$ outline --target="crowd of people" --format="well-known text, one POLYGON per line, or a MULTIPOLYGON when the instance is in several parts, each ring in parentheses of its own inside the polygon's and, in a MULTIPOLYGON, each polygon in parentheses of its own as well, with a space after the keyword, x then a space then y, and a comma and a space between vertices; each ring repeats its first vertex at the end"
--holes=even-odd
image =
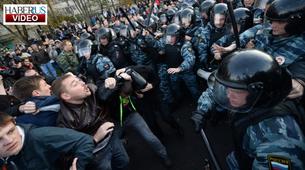
POLYGON ((128 169, 129 158, 124 145, 127 130, 133 130, 148 144, 160 159, 165 168, 171 169, 173 164, 166 148, 160 139, 164 133, 158 122, 159 118, 171 127, 182 138, 185 132, 175 114, 177 105, 188 96, 198 107, 190 116, 196 133, 205 128, 209 122, 216 123, 226 118, 231 124, 234 147, 226 159, 229 169, 305 169, 305 115, 304 108, 305 66, 305 0, 234 0, 228 3, 216 0, 180 1, 143 2, 127 7, 102 12, 100 16, 92 17, 91 23, 79 22, 75 23, 65 22, 58 28, 48 31, 37 30, 41 39, 31 39, 28 44, 18 43, 13 50, 1 48, 0 86, 0 166, 7 169, 78 169, 119 170, 128 169))

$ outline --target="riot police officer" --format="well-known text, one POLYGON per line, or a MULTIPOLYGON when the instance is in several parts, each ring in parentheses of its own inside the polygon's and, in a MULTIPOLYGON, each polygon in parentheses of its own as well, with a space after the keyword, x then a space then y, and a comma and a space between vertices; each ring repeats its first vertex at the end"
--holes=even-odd
POLYGON ((200 6, 201 20, 202 20, 201 25, 203 27, 205 27, 210 20, 210 13, 212 9, 216 2, 214 1, 216 0, 206 0, 202 2, 200 6))
POLYGON ((165 31, 169 21, 168 20, 165 13, 164 13, 160 15, 160 21, 159 19, 160 23, 159 21, 158 31, 162 32, 163 34, 165 31))
POLYGON ((79 53, 81 57, 80 72, 83 75, 85 75, 88 83, 95 83, 100 80, 104 80, 110 76, 113 76, 116 70, 113 64, 109 58, 104 56, 100 54, 91 54, 92 51, 91 46, 92 48, 92 43, 89 39, 85 39, 80 41, 79 46, 79 53))
MULTIPOLYGON (((201 26, 196 21, 196 17, 195 13, 193 9, 189 7, 181 11, 180 15, 180 19, 184 36, 185 41, 190 41, 191 44, 194 51, 194 55, 198 58, 196 58, 197 62, 202 58, 204 58, 205 52, 207 49, 208 44, 206 43, 205 34, 205 28, 201 26)), ((195 65, 195 70, 197 70, 198 64, 196 67, 195 65)))
MULTIPOLYGON (((211 86, 208 86, 208 87, 202 94, 198 100, 197 110, 193 112, 193 114, 191 118, 194 122, 195 124, 195 131, 199 131, 200 130, 200 126, 205 126, 206 124, 207 117, 213 117, 213 121, 216 123, 219 121, 218 118, 222 119, 226 117, 226 111, 217 105, 212 96, 212 94, 213 90, 211 86), (213 115, 210 114, 213 113, 213 115)), ((224 36, 220 39, 213 45, 211 49, 211 53, 214 53, 214 59, 217 60, 221 60, 227 52, 227 48, 229 52, 231 48, 235 48, 235 46, 231 47, 233 45, 229 45, 235 40, 232 32, 231 34, 227 35, 224 36)), ((240 32, 246 29, 250 26, 252 25, 252 21, 251 12, 249 9, 245 8, 238 8, 234 10, 234 14, 236 22, 238 25, 238 31, 240 32)), ((199 75, 203 78, 208 80, 208 84, 214 77, 214 73, 204 72, 207 74, 197 74, 199 75)), ((202 73, 198 71, 197 73, 202 73)))
MULTIPOLYGON (((232 51, 232 49, 235 49, 235 43, 233 46, 232 44, 235 40, 233 29, 231 27, 231 33, 223 36, 223 37, 216 41, 212 46, 211 50, 211 54, 214 54, 214 59, 217 60, 221 60, 225 55, 226 54, 232 51)), ((235 19, 237 25, 237 29, 238 33, 241 33, 253 26, 253 20, 251 11, 247 8, 238 8, 233 11, 235 19)))
POLYGON ((185 83, 192 96, 195 100, 199 97, 199 93, 195 75, 193 71, 193 67, 195 63, 195 55, 192 46, 191 42, 184 40, 181 34, 181 29, 179 25, 175 24, 171 24, 167 27, 166 34, 166 43, 164 49, 164 53, 165 57, 164 62, 167 66, 167 72, 170 76, 171 87, 173 90, 177 98, 180 99, 182 96, 180 86, 182 81, 185 83))
POLYGON ((99 48, 99 53, 105 56, 109 57, 109 58, 114 65, 116 69, 118 69, 123 68, 127 66, 131 63, 128 57, 127 57, 122 49, 122 48, 114 39, 111 29, 107 28, 101 28, 97 33, 96 37, 99 43, 100 43, 99 48))
POLYGON ((176 12, 174 9, 169 9, 166 11, 166 15, 168 23, 171 23, 174 16, 176 12))
POLYGON ((202 46, 200 49, 198 59, 197 67, 203 68, 203 70, 210 72, 216 69, 217 67, 218 66, 214 67, 216 61, 214 60, 214 56, 210 54, 210 48, 212 44, 225 35, 229 33, 229 28, 226 24, 226 21, 228 17, 228 8, 226 4, 222 3, 215 4, 211 12, 211 17, 210 21, 201 34, 202 34, 201 42, 202 46))
POLYGON ((230 169, 276 169, 280 167, 286 167, 286 169, 300 169, 304 168, 304 156, 305 152, 304 137, 299 120, 294 115, 301 114, 290 107, 283 109, 281 102, 284 100, 291 90, 291 78, 287 71, 279 66, 277 62, 269 55, 263 52, 256 50, 237 51, 226 57, 222 62, 215 74, 215 81, 213 85, 213 98, 218 104, 232 112, 232 118, 233 136, 235 144, 235 150, 227 158, 227 163, 230 169))

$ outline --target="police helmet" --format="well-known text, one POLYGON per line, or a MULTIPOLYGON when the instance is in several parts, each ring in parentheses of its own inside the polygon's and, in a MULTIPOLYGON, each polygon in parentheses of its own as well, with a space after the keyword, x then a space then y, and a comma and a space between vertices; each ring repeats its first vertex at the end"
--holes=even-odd
POLYGON ((210 11, 211 11, 216 2, 215 0, 205 0, 207 1, 203 1, 200 6, 200 11, 201 13, 205 13, 209 16, 210 15, 210 11))
POLYGON ((305 29, 305 1, 303 0, 274 0, 270 5, 266 12, 266 18, 272 21, 283 21, 288 23, 285 28, 286 32, 291 35, 296 34, 301 34, 305 29))
POLYGON ((80 56, 87 56, 89 55, 90 57, 91 53, 91 48, 93 44, 91 40, 85 39, 81 40, 78 44, 78 52, 80 56))
POLYGON ((187 9, 183 9, 180 14, 181 24, 182 22, 183 27, 187 27, 193 24, 194 23, 196 18, 195 19, 195 14, 194 10, 190 8, 185 8, 187 9))
POLYGON ((137 23, 138 22, 142 24, 144 24, 144 20, 145 21, 143 17, 141 16, 140 15, 137 19, 137 23))
POLYGON ((166 31, 166 35, 177 36, 181 35, 180 34, 180 26, 177 24, 173 23, 173 24, 168 25, 166 31))
POLYGON ((129 37, 130 36, 129 33, 128 26, 126 25, 121 25, 120 27, 120 31, 119 35, 125 37, 129 37))
POLYGON ((133 14, 138 14, 139 13, 139 9, 137 5, 135 4, 134 3, 131 7, 131 10, 132 8, 133 12, 136 12, 133 14))
POLYGON ((100 29, 99 29, 97 33, 97 39, 99 43, 100 39, 106 39, 104 38, 108 39, 109 42, 113 41, 112 40, 112 34, 110 29, 108 28, 104 28, 104 27, 100 29))
POLYGON ((176 12, 174 9, 168 9, 166 12, 166 16, 169 22, 171 21, 174 16, 176 12))
POLYGON ((217 14, 221 14, 227 16, 228 13, 228 9, 227 4, 223 3, 217 3, 219 4, 215 4, 212 11, 214 15, 217 14))
POLYGON ((219 15, 223 15, 225 18, 226 19, 228 15, 228 9, 227 4, 223 3, 217 3, 219 4, 215 4, 211 12, 211 17, 210 19, 215 26, 215 16, 219 15))
POLYGON ((182 3, 180 7, 181 10, 185 9, 190 7, 191 6, 187 3, 182 3))
POLYGON ((144 21, 144 26, 146 26, 146 28, 150 28, 154 31, 152 32, 155 32, 157 28, 157 22, 152 18, 151 17, 149 21, 147 17, 144 21))
POLYGON ((135 21, 131 21, 132 25, 131 24, 128 24, 128 28, 130 32, 130 30, 134 31, 133 27, 136 29, 139 29, 139 24, 136 22, 135 21), (132 26, 134 26, 132 27, 132 26))
POLYGON ((166 29, 165 43, 167 44, 171 44, 172 45, 179 41, 181 37, 181 27, 177 24, 173 23, 169 25, 168 25, 166 29), (175 37, 175 39, 172 38, 175 37))
POLYGON ((248 29, 252 27, 253 25, 252 13, 251 12, 248 8, 238 8, 234 10, 234 14, 236 23, 240 26, 240 31, 239 31, 240 33, 243 32, 248 29))
POLYGON ((133 25, 129 24, 128 27, 128 33, 131 39, 132 38, 136 38, 139 32, 138 31, 140 28, 138 23, 134 21, 131 22, 132 24, 133 25))
POLYGON ((81 40, 86 39, 90 39, 88 38, 92 35, 87 32, 85 32, 81 34, 80 38, 81 40))
POLYGON ((215 74, 215 81, 212 87, 213 89, 213 97, 218 104, 229 110, 243 113, 251 111, 253 109, 258 109, 271 108, 280 102, 288 95, 292 88, 292 83, 291 78, 286 69, 280 67, 278 63, 268 54, 254 49, 250 50, 246 50, 234 52, 225 58, 220 65, 215 74))

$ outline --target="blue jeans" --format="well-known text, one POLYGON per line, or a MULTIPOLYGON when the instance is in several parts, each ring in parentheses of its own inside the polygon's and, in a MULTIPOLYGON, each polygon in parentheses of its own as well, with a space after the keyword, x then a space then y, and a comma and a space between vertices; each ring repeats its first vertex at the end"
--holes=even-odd
POLYGON ((94 155, 93 161, 89 169, 104 170, 122 170, 127 169, 128 164, 129 162, 129 158, 127 153, 119 137, 117 131, 116 133, 117 129, 116 127, 107 146, 95 154, 94 155))
POLYGON ((129 115, 124 122, 123 128, 126 127, 132 127, 136 132, 140 134, 140 135, 149 145, 158 156, 162 159, 164 159, 168 158, 168 155, 166 149, 162 143, 160 141, 152 132, 149 128, 145 121, 139 113, 135 112, 129 115))
POLYGON ((43 74, 47 76, 56 78, 57 76, 57 75, 56 71, 51 62, 49 62, 45 64, 40 64, 40 69, 42 70, 43 74))

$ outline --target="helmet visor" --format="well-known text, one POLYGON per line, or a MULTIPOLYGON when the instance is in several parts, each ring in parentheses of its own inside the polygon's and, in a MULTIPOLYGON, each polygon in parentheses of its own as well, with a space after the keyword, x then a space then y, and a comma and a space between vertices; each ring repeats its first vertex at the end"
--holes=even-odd
POLYGON ((127 27, 125 28, 121 28, 120 31, 120 36, 127 37, 128 37, 128 28, 127 27))
POLYGON ((176 38, 175 36, 170 35, 166 35, 166 44, 175 44, 176 38))
POLYGON ((79 55, 82 56, 90 56, 91 52, 91 48, 90 47, 86 47, 84 48, 80 48, 79 51, 79 55))
POLYGON ((167 20, 166 16, 160 16, 160 22, 162 23, 166 23, 167 21, 167 20))
POLYGON ((238 112, 245 113, 250 111, 256 103, 260 96, 261 96, 261 92, 262 91, 253 93, 246 89, 241 89, 233 88, 226 86, 222 84, 216 79, 216 80, 213 84, 212 82, 213 96, 214 100, 221 106, 224 108, 234 112, 238 112))
POLYGON ((181 19, 182 25, 185 26, 189 26, 191 22, 192 18, 192 16, 190 15, 185 15, 187 16, 183 16, 181 19))
POLYGON ((226 16, 222 14, 215 14, 213 19, 214 21, 214 25, 218 28, 223 28, 225 24, 226 20, 226 16))
POLYGON ((178 16, 175 16, 174 19, 174 23, 180 25, 180 20, 178 16))

